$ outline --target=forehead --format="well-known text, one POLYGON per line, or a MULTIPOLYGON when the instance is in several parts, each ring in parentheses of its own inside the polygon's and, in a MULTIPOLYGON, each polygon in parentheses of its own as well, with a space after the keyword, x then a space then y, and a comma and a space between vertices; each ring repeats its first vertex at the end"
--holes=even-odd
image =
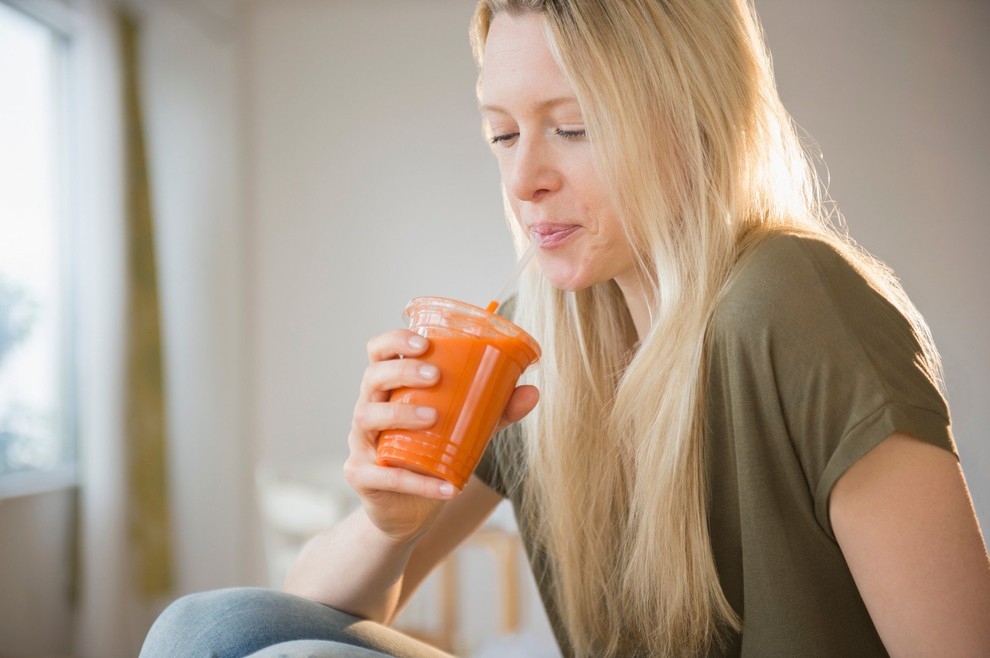
POLYGON ((482 106, 504 106, 528 100, 538 102, 542 99, 575 95, 573 89, 554 57, 546 36, 544 19, 539 14, 527 13, 516 15, 501 13, 496 16, 491 24, 485 46, 479 94, 482 106))

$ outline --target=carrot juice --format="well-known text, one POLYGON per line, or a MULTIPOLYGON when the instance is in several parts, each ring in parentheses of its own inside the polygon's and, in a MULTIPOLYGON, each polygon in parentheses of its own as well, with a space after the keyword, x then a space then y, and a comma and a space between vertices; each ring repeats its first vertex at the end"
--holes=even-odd
POLYGON ((378 464, 405 468, 447 480, 462 489, 481 457, 521 374, 540 357, 540 349, 535 340, 513 323, 485 309, 443 298, 415 298, 404 311, 412 330, 428 338, 430 346, 421 359, 438 367, 440 371, 439 383, 429 388, 398 388, 393 391, 390 399, 397 402, 434 407, 438 413, 437 423, 425 430, 391 430, 380 433, 377 449, 378 464))

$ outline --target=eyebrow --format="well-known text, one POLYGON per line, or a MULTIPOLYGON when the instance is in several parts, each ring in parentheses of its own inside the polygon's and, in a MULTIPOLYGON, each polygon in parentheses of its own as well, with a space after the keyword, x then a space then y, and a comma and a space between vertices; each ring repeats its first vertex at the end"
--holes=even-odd
MULTIPOLYGON (((562 96, 548 99, 537 103, 532 106, 532 109, 539 110, 544 110, 568 103, 577 103, 577 98, 573 96, 562 96)), ((501 106, 493 104, 483 104, 478 108, 483 112, 487 111, 507 114, 511 114, 507 109, 501 106)))

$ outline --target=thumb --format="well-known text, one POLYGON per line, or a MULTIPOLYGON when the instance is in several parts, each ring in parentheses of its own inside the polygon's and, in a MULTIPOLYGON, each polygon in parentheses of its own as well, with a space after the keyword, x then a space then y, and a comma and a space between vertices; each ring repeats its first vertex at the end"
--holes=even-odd
POLYGON ((530 413, 535 407, 539 400, 539 391, 535 386, 529 385, 524 385, 516 388, 509 400, 500 422, 498 429, 518 421, 530 413))

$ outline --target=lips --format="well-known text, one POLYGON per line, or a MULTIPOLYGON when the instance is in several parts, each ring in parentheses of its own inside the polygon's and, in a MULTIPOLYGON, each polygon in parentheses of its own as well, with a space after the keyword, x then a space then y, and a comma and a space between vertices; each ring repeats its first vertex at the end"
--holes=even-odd
POLYGON ((550 249, 559 246, 581 227, 579 225, 551 222, 540 222, 530 225, 530 233, 533 239, 537 241, 542 249, 550 249))

